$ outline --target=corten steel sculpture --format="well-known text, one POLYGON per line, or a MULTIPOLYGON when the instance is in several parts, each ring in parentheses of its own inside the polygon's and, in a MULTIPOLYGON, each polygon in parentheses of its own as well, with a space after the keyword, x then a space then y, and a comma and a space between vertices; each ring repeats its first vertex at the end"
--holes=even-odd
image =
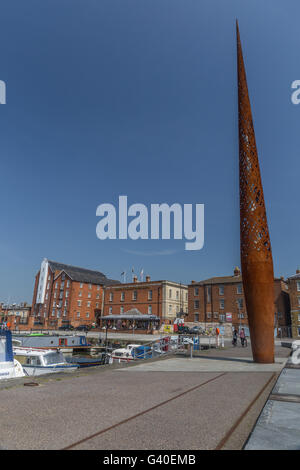
POLYGON ((237 22, 237 50, 238 84, 239 134, 239 167, 240 189, 240 239, 241 261, 244 291, 250 331, 252 351, 254 361, 260 363, 274 363, 274 299, 273 284, 274 280, 272 254, 269 234, 259 165, 251 110, 239 32, 237 22))

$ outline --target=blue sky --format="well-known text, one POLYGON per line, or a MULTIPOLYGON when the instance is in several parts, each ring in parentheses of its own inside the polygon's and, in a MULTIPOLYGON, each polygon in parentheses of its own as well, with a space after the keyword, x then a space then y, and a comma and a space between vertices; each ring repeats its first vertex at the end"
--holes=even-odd
POLYGON ((298 216, 300 107, 291 103, 291 82, 300 78, 299 61, 299 2, 290 0, 206 0, 54 0, 50 2, 14 0, 1 6, 0 27, 1 60, 0 77, 7 85, 7 104, 0 106, 0 144, 1 168, 0 301, 31 301, 35 274, 44 258, 99 270, 118 280, 122 271, 142 270, 153 278, 187 282, 217 275, 228 275, 239 264, 238 150, 235 18, 239 23, 263 181, 276 275, 292 275, 300 264, 299 243, 300 220, 298 216), (128 195, 128 203, 205 203, 205 245, 201 251, 184 251, 184 240, 100 240, 96 238, 96 207, 102 203, 116 203, 121 194, 128 195))

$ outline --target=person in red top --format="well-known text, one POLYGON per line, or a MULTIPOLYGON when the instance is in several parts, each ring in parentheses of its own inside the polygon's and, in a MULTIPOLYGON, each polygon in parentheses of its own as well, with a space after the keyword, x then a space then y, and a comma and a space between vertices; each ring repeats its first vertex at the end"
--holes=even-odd
POLYGON ((219 345, 219 339, 220 331, 218 327, 216 329, 216 344, 218 348, 219 345))

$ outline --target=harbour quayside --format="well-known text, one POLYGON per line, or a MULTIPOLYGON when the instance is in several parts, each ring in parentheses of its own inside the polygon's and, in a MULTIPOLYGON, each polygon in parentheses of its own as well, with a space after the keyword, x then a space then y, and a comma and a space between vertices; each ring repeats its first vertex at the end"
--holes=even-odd
POLYGON ((67 362, 63 355, 59 350, 55 351, 51 349, 47 350, 37 348, 13 347, 13 353, 16 360, 21 364, 26 375, 31 376, 35 376, 52 373, 63 372, 71 372, 76 370, 80 367, 76 364, 71 364, 67 362))
POLYGON ((13 344, 16 346, 30 348, 48 349, 52 349, 56 350, 58 348, 64 352, 72 350, 83 350, 91 348, 91 344, 87 342, 86 336, 82 335, 62 335, 40 334, 29 334, 25 335, 17 334, 13 334, 13 344))
POLYGON ((0 332, 0 380, 21 377, 25 376, 25 374, 21 364, 13 356, 12 336, 10 331, 2 330, 0 332))

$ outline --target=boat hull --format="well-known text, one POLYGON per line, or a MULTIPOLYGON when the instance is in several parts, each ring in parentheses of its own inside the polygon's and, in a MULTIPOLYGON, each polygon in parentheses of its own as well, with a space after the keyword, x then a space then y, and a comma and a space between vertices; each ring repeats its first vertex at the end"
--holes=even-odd
POLYGON ((0 363, 0 380, 3 379, 9 379, 14 378, 23 377, 26 375, 20 363, 15 358, 14 361, 0 363))
POLYGON ((26 375, 31 376, 36 376, 43 375, 51 373, 66 372, 72 372, 79 369, 77 365, 59 366, 39 366, 23 365, 23 368, 26 375))

